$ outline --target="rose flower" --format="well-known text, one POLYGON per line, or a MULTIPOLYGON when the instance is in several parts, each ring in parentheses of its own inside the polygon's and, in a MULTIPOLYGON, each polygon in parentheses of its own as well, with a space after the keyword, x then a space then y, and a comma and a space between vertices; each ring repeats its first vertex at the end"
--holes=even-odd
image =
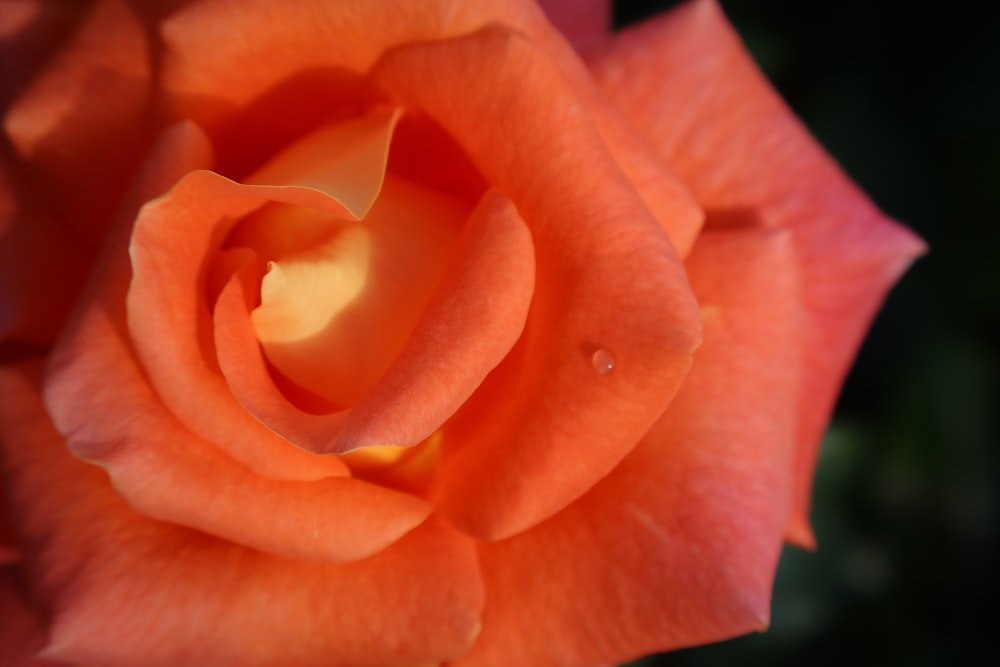
POLYGON ((712 0, 697 0, 637 27, 611 35, 606 3, 428 0, 275 2, 264 0, 19 2, 0 4, 4 144, 0 148, 0 445, 6 522, 0 530, 0 648, 18 664, 211 665, 601 665, 761 629, 768 624, 770 590, 782 542, 812 546, 807 507, 817 448, 846 369, 884 293, 922 248, 920 240, 882 215, 823 152, 768 86, 712 0))

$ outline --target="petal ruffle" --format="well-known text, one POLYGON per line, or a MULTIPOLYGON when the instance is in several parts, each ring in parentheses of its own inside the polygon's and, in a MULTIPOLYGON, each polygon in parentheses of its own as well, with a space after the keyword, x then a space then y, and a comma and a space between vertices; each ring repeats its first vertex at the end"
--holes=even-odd
POLYGON ((553 518, 509 540, 479 545, 487 592, 484 629, 469 655, 456 662, 457 667, 618 663, 647 653, 718 640, 767 627, 771 587, 791 499, 796 414, 793 408, 799 392, 800 312, 797 273, 787 232, 744 230, 704 233, 688 261, 693 289, 703 307, 704 340, 689 376, 670 407, 634 452, 588 493, 553 518))
POLYGON ((191 530, 153 521, 127 508, 101 471, 71 458, 46 416, 38 394, 37 370, 6 367, 0 371, 0 431, 5 479, 16 505, 24 508, 19 519, 35 582, 53 622, 45 658, 82 664, 161 666, 239 664, 398 666, 441 662, 464 652, 478 631, 482 592, 474 551, 469 541, 437 521, 429 521, 382 553, 349 566, 304 562, 268 556, 191 530))
POLYGON ((499 538, 514 534, 555 513, 598 481, 629 451, 666 407, 687 371, 699 335, 696 308, 676 251, 604 145, 582 102, 551 60, 530 42, 503 29, 489 29, 464 38, 403 47, 387 54, 370 76, 396 101, 427 113, 459 143, 491 184, 510 195, 533 235, 537 270, 535 292, 522 341, 444 433, 445 453, 435 497, 442 511, 465 530, 480 537, 499 538), (602 376, 593 367, 592 355, 608 349, 618 362, 613 374, 602 376))
POLYGON ((885 217, 844 174, 783 103, 754 64, 714 0, 697 0, 612 38, 605 49, 589 55, 590 68, 597 81, 689 185, 708 214, 708 224, 720 226, 747 224, 790 229, 802 280, 806 340, 797 465, 796 509, 789 523, 789 540, 806 546, 814 542, 807 520, 813 471, 820 441, 845 373, 876 310, 888 289, 925 246, 911 233, 885 217))

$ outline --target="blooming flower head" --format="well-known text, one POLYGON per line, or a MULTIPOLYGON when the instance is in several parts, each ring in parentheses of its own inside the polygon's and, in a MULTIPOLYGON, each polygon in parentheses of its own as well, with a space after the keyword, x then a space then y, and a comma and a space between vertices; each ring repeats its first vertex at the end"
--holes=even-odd
POLYGON ((0 369, 0 442, 10 527, 0 542, 21 651, 58 663, 114 665, 598 665, 765 628, 777 555, 784 540, 812 545, 807 508, 817 448, 844 373, 884 293, 923 246, 880 213, 823 152, 760 75, 714 1, 697 0, 620 34, 607 33, 604 3, 546 3, 546 11, 529 1, 300 2, 212 0, 160 4, 99 0, 87 6, 23 1, 4 10, 6 47, 23 58, 3 105, 0 334, 25 344, 0 369))

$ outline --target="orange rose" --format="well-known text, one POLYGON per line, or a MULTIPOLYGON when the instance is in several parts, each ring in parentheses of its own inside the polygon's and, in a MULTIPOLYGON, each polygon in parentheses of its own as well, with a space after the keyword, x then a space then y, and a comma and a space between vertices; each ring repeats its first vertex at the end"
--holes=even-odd
POLYGON ((2 5, 4 63, 18 63, 4 87, 0 260, 4 357, 0 430, 11 531, 0 543, 8 585, 0 595, 25 629, 38 612, 40 659, 94 665, 597 665, 743 633, 766 626, 771 583, 782 540, 809 546, 808 497, 817 446, 845 369, 886 289, 923 248, 919 240, 881 215, 823 153, 765 83, 712 0, 697 0, 635 29, 607 36, 605 3, 546 3, 587 57, 585 63, 533 2, 212 0, 156 3, 99 0, 91 4, 20 2, 2 5))

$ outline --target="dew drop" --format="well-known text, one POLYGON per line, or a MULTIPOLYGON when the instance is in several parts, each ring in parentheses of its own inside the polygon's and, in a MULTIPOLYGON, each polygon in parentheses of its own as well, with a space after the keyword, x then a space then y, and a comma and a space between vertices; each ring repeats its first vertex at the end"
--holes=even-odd
POLYGON ((598 348, 593 354, 591 359, 593 367, 597 374, 603 376, 610 374, 614 370, 616 362, 614 357, 610 351, 603 348, 598 348))

